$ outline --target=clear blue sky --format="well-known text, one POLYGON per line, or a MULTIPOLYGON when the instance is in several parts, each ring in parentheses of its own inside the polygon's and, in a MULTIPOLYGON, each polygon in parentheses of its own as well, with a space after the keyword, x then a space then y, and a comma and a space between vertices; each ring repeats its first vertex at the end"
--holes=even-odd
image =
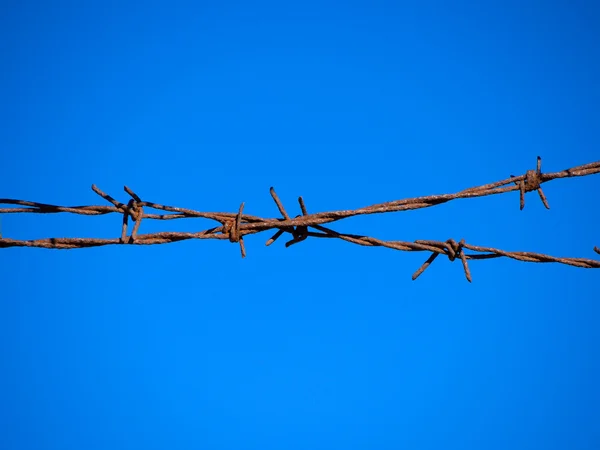
MULTIPOLYGON (((440 258, 414 283, 409 277, 428 256, 359 247, 344 242, 311 240, 285 250, 282 241, 265 248, 269 232, 246 238, 248 258, 241 260, 238 246, 225 241, 191 241, 159 246, 119 246, 67 251, 15 248, 0 250, 0 449, 20 449, 595 449, 600 448, 599 271, 502 260, 472 262, 473 284, 466 283, 460 264, 440 258)), ((36 2, 4 0, 0 7, 0 196, 66 205, 106 204, 89 189, 92 183, 124 202, 124 183, 146 200, 208 211, 235 211, 243 200, 249 215, 279 216, 267 190, 274 185, 291 214, 299 214, 296 197, 303 194, 310 212, 350 208, 411 196, 451 192, 526 172, 541 154, 545 171, 554 171, 599 159, 600 91, 600 11, 595 1, 399 2, 36 2)), ((552 210, 546 211, 533 192, 524 211, 518 211, 518 193, 452 203, 426 210, 346 220, 332 228, 389 239, 465 239, 471 244, 589 258, 600 241, 598 224, 600 176, 555 181, 544 186, 552 210)), ((73 236, 118 237, 121 217, 5 215, 1 216, 3 236, 21 239, 73 236)), ((204 229, 211 221, 142 222, 141 232, 204 229)))

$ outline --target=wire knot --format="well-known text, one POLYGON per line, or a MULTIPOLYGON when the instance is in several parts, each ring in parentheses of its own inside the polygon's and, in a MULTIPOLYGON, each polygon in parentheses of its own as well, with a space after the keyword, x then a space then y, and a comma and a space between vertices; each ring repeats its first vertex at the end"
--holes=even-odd
POLYGON ((415 280, 423 273, 440 254, 444 254, 447 255, 449 260, 454 261, 458 256, 462 263, 464 272, 467 280, 470 282, 472 281, 470 270, 467 261, 467 256, 463 250, 466 244, 464 239, 457 243, 454 239, 449 239, 445 242, 421 241, 414 241, 419 244, 427 244, 428 247, 434 247, 434 250, 430 256, 413 275, 411 279, 415 280))
POLYGON ((306 239, 308 236, 308 227, 306 226, 296 226, 294 230, 292 232, 293 237, 295 241, 300 241, 306 239))
POLYGON ((129 215, 134 222, 142 221, 143 213, 143 205, 134 199, 131 199, 125 208, 123 208, 125 214, 129 215))
POLYGON ((243 258, 246 256, 245 247, 242 234, 240 229, 242 220, 242 215, 244 207, 243 201, 240 206, 239 210, 234 220, 229 220, 223 223, 223 228, 222 233, 228 236, 229 241, 232 243, 239 243, 242 257, 243 258))
POLYGON ((525 177, 524 184, 524 188, 525 192, 528 192, 540 189, 540 186, 542 181, 541 176, 541 172, 534 170, 528 170, 525 177))
POLYGON ((449 245, 446 246, 446 253, 450 261, 454 261, 457 256, 461 257, 464 241, 463 239, 460 243, 458 243, 453 239, 449 239, 445 242, 449 245))
POLYGON ((225 223, 223 233, 228 235, 228 238, 231 243, 235 243, 239 242, 240 238, 239 229, 239 225, 237 220, 230 220, 225 223))
POLYGON ((134 243, 144 214, 143 207, 143 203, 140 197, 128 187, 124 185, 124 190, 132 197, 129 201, 124 212, 122 232, 121 239, 124 243, 127 231, 127 219, 129 215, 134 222, 134 226, 129 237, 128 243, 134 243))
POLYGON ((541 169, 541 157, 537 156, 537 165, 536 170, 528 170, 523 178, 519 181, 514 182, 519 186, 520 196, 520 210, 523 210, 525 205, 525 192, 537 191, 542 202, 547 209, 550 208, 544 193, 540 185, 545 181, 541 169))

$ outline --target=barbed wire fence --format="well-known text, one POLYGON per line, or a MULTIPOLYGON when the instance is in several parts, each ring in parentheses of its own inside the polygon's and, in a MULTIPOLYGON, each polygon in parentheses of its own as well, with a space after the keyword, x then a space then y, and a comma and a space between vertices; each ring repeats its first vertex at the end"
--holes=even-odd
MULTIPOLYGON (((558 263, 583 268, 600 268, 600 261, 586 258, 558 257, 533 252, 509 251, 469 244, 463 239, 458 242, 452 239, 446 241, 418 240, 411 242, 394 240, 388 241, 362 235, 339 233, 324 225, 354 216, 397 212, 432 207, 455 200, 482 197, 516 191, 520 191, 520 209, 524 209, 526 192, 537 191, 545 208, 550 207, 540 185, 555 179, 586 176, 600 173, 600 161, 595 162, 552 173, 541 173, 541 157, 537 157, 537 169, 528 171, 523 175, 510 177, 500 181, 466 189, 453 194, 430 195, 387 202, 352 210, 342 210, 309 214, 302 196, 298 198, 301 214, 292 218, 272 187, 270 192, 282 218, 266 218, 245 214, 242 202, 237 213, 217 212, 204 212, 143 201, 136 193, 124 185, 124 189, 131 198, 127 203, 119 202, 92 184, 92 190, 112 205, 70 206, 60 206, 22 200, 0 199, 0 205, 16 205, 8 208, 0 208, 0 213, 36 213, 40 214, 65 213, 95 216, 115 213, 123 216, 120 237, 112 239, 90 238, 50 238, 30 240, 12 239, 0 236, 0 248, 17 247, 34 247, 52 249, 70 249, 114 245, 144 245, 163 244, 193 239, 213 239, 228 240, 239 245, 242 257, 247 256, 243 237, 270 230, 275 232, 265 245, 269 246, 284 234, 289 234, 292 238, 285 243, 286 248, 310 238, 332 238, 364 246, 379 246, 401 251, 432 253, 412 276, 413 281, 420 276, 439 255, 446 255, 450 261, 461 260, 467 281, 472 281, 468 261, 506 257, 524 262, 545 263, 558 263), (197 232, 160 232, 145 234, 138 233, 142 220, 171 220, 188 218, 203 218, 216 221, 220 225, 197 232), (172 214, 146 213, 147 207, 172 214), (129 219, 133 222, 133 228, 128 235, 129 219)), ((594 246, 594 251, 600 255, 600 248, 594 246)))

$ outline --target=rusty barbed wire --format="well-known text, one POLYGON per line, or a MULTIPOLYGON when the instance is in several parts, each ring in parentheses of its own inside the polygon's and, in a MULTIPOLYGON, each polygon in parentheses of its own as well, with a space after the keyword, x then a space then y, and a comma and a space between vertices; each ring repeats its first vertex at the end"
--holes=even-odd
MULTIPOLYGON (((511 252, 489 247, 467 244, 464 239, 458 242, 452 239, 445 241, 417 240, 413 242, 399 241, 387 241, 367 236, 339 233, 323 225, 354 216, 404 211, 431 207, 459 199, 480 197, 505 193, 518 190, 521 210, 525 207, 525 193, 536 190, 545 207, 550 208, 547 199, 541 188, 542 184, 555 179, 585 176, 600 173, 600 161, 595 162, 552 173, 541 173, 541 157, 537 157, 537 169, 527 171, 524 175, 516 176, 492 183, 466 189, 453 194, 431 195, 386 202, 352 210, 342 210, 309 214, 302 197, 298 198, 301 214, 294 218, 290 217, 274 189, 269 190, 282 218, 264 218, 243 213, 245 203, 241 203, 237 213, 217 212, 204 212, 145 201, 125 185, 124 190, 132 198, 124 205, 92 184, 92 190, 113 206, 60 206, 22 200, 0 199, 0 204, 18 205, 10 208, 0 208, 0 213, 68 213, 86 215, 122 214, 121 237, 112 239, 90 238, 50 238, 30 240, 20 240, 0 237, 0 248, 15 247, 33 247, 55 249, 71 249, 123 244, 132 245, 145 245, 162 244, 193 239, 223 239, 239 245, 242 257, 247 256, 243 237, 269 230, 277 230, 265 245, 270 245, 285 233, 289 233, 293 238, 284 244, 288 247, 310 238, 333 238, 364 246, 380 246, 401 251, 420 251, 431 252, 430 256, 412 276, 413 280, 420 276, 439 255, 446 255, 450 261, 459 259, 462 263, 467 281, 472 281, 468 261, 504 257, 526 262, 548 263, 552 262, 584 268, 600 268, 600 261, 591 259, 559 257, 531 252, 511 252), (160 232, 145 234, 138 233, 142 219, 170 220, 186 218, 202 218, 217 221, 220 225, 197 232, 160 232), (145 212, 145 207, 173 214, 154 214, 145 212), (133 229, 128 236, 129 219, 133 220, 133 229), (466 249, 476 253, 464 253, 466 249)), ((594 251, 600 255, 600 249, 594 246, 594 251)))

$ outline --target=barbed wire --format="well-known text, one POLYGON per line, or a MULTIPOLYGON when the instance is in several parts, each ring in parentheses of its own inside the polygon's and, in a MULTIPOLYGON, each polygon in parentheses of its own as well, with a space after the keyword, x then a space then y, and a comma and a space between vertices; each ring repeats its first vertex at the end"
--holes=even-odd
MULTIPOLYGON (((243 237, 270 230, 277 230, 265 245, 270 245, 284 234, 289 233, 293 238, 286 243, 286 248, 309 238, 333 238, 364 246, 378 246, 409 252, 420 251, 431 252, 430 256, 412 276, 413 280, 422 274, 439 255, 446 255, 450 261, 459 259, 462 263, 467 281, 472 281, 468 261, 504 257, 526 262, 548 263, 552 262, 584 268, 600 268, 600 261, 583 258, 556 257, 540 253, 507 251, 494 248, 467 244, 464 239, 458 242, 452 239, 445 241, 417 240, 413 242, 399 241, 387 241, 367 236, 339 233, 323 225, 354 216, 404 211, 431 207, 459 199, 474 198, 519 191, 520 209, 525 207, 525 193, 537 190, 544 207, 549 208, 547 199, 541 188, 542 184, 555 179, 585 176, 600 173, 600 161, 595 162, 552 173, 541 173, 541 157, 537 157, 537 169, 527 171, 524 175, 514 176, 492 183, 470 188, 451 194, 431 195, 386 202, 352 210, 341 210, 309 214, 302 197, 298 198, 301 214, 294 217, 290 217, 274 189, 269 190, 282 218, 264 218, 243 213, 245 203, 241 203, 237 213, 217 212, 205 212, 144 201, 126 185, 124 189, 131 198, 126 204, 116 200, 92 184, 92 190, 112 205, 60 206, 22 200, 0 199, 0 204, 16 205, 16 207, 0 208, 0 213, 66 213, 88 215, 122 214, 121 237, 112 239, 90 238, 50 238, 30 240, 22 240, 0 237, 0 248, 17 247, 33 247, 53 249, 65 249, 84 248, 111 245, 145 245, 162 244, 193 239, 215 239, 228 240, 239 245, 242 257, 247 256, 243 237), (138 233, 142 219, 170 220, 187 218, 203 218, 216 221, 220 225, 197 232, 160 232, 145 234, 138 233), (154 214, 145 212, 145 207, 173 214, 154 214), (133 220, 133 229, 128 236, 129 219, 133 220), (466 249, 476 253, 464 253, 466 249)), ((600 255, 600 248, 594 246, 594 251, 600 255)))

